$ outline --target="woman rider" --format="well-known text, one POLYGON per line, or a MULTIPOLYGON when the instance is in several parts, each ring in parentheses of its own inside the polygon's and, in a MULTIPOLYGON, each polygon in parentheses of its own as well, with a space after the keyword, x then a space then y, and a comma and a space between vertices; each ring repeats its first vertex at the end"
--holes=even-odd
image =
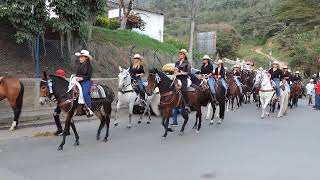
POLYGON ((233 71, 233 75, 235 80, 240 92, 240 94, 243 94, 243 92, 241 84, 239 79, 241 78, 240 70, 240 66, 241 65, 237 64, 235 66, 234 64, 233 71))
POLYGON ((191 70, 190 66, 188 62, 187 56, 188 54, 187 50, 183 49, 181 49, 179 53, 179 59, 175 64, 175 69, 174 73, 176 76, 176 78, 180 80, 182 84, 182 89, 181 87, 182 94, 184 101, 185 109, 190 112, 188 105, 189 100, 187 92, 188 78, 188 74, 189 74, 191 70))
POLYGON ((201 68, 201 74, 207 78, 208 78, 208 83, 209 87, 214 99, 216 98, 216 93, 214 83, 215 85, 215 80, 213 76, 213 66, 210 62, 211 58, 207 55, 204 55, 203 60, 203 64, 201 68))
POLYGON ((92 61, 92 57, 87 50, 81 50, 81 52, 79 53, 75 53, 75 55, 79 57, 80 64, 77 71, 76 75, 76 79, 80 84, 82 88, 83 95, 86 105, 87 108, 86 113, 88 117, 94 116, 93 115, 93 113, 91 109, 92 108, 92 104, 91 100, 90 91, 92 84, 91 80, 92 74, 92 67, 90 61, 92 61))
POLYGON ((283 73, 282 72, 279 68, 279 63, 278 61, 274 61, 272 65, 272 67, 269 71, 270 76, 271 74, 271 79, 275 82, 276 86, 276 95, 279 100, 280 94, 280 80, 282 76, 283 73))
POLYGON ((218 76, 218 80, 221 82, 225 89, 225 96, 227 93, 227 84, 225 80, 225 69, 223 65, 223 62, 220 58, 217 63, 218 67, 216 67, 214 74, 214 75, 218 76))
POLYGON ((143 66, 141 64, 142 57, 138 54, 135 54, 133 58, 131 59, 133 60, 132 64, 129 69, 129 72, 133 80, 137 81, 139 89, 141 101, 145 101, 145 92, 143 82, 141 78, 141 76, 143 76, 145 72, 143 66))

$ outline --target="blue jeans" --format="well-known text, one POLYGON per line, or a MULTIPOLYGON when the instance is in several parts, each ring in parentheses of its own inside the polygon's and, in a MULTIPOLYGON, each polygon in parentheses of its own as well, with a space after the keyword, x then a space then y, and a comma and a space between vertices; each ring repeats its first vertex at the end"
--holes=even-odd
POLYGON ((91 80, 87 80, 85 81, 81 81, 80 83, 82 88, 83 94, 84 99, 87 106, 88 107, 91 109, 92 107, 92 102, 90 92, 92 84, 91 80))
POLYGON ((216 83, 214 78, 211 76, 210 76, 208 80, 208 85, 212 94, 215 96, 216 92, 215 87, 215 83, 216 83))
POLYGON ((172 119, 174 124, 178 124, 177 117, 178 119, 178 114, 180 114, 181 113, 179 108, 174 108, 176 109, 173 109, 172 115, 172 119))
POLYGON ((140 77, 135 77, 137 78, 134 78, 137 82, 139 88, 140 96, 142 99, 145 99, 145 93, 143 81, 140 77))
POLYGON ((242 88, 241 83, 238 78, 235 78, 235 80, 240 92, 241 95, 243 92, 242 88))
POLYGON ((274 78, 273 81, 275 82, 276 86, 276 96, 279 97, 280 97, 280 79, 278 78, 274 78))
POLYGON ((225 79, 220 77, 219 80, 222 84, 225 89, 225 95, 227 95, 227 93, 228 87, 226 82, 225 79))
POLYGON ((315 98, 315 108, 320 110, 320 95, 316 95, 315 98))

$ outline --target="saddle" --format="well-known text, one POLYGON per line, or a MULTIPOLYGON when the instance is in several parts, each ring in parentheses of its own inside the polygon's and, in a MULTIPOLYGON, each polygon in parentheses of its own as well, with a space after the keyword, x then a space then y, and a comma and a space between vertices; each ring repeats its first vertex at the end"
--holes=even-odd
MULTIPOLYGON (((192 80, 191 82, 190 78, 188 78, 187 91, 192 92, 196 90, 194 89, 196 88, 192 87, 192 80)), ((176 89, 179 90, 182 88, 182 84, 181 80, 177 79, 175 85, 176 83, 176 89)))
MULTIPOLYGON (((104 89, 101 85, 95 84, 94 83, 91 87, 90 91, 90 95, 92 99, 97 99, 104 98, 108 97, 106 95, 106 93, 104 89)), ((74 86, 72 90, 73 90, 73 94, 74 94, 73 96, 75 99, 78 98, 79 94, 79 90, 77 86, 74 86)))

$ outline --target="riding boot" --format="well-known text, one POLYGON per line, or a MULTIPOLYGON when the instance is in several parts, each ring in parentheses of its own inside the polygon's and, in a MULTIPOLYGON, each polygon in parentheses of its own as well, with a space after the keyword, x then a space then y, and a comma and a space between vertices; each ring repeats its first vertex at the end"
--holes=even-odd
POLYGON ((55 137, 56 136, 62 133, 62 131, 63 133, 61 124, 60 119, 58 114, 56 115, 54 115, 54 117, 55 123, 57 127, 57 131, 55 132, 54 133, 55 137))

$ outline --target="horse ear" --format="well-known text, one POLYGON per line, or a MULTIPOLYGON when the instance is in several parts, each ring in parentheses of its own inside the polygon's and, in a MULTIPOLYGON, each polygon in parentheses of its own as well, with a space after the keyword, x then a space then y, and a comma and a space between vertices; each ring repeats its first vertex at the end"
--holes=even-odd
POLYGON ((43 71, 43 79, 46 80, 47 80, 47 75, 46 71, 43 71))
POLYGON ((122 72, 123 70, 121 66, 119 66, 119 71, 122 72))

